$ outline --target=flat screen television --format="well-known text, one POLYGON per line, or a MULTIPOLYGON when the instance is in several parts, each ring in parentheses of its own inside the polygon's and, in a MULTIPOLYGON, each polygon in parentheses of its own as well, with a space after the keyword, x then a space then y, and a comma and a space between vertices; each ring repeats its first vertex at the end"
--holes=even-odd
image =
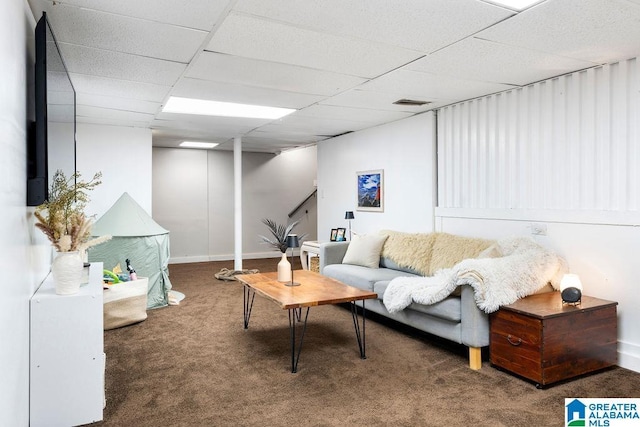
POLYGON ((76 93, 70 78, 54 34, 47 19, 45 11, 35 27, 35 100, 34 104, 35 120, 30 129, 27 147, 27 206, 37 206, 47 200, 51 179, 57 170, 62 170, 67 178, 71 178, 76 170, 76 93))

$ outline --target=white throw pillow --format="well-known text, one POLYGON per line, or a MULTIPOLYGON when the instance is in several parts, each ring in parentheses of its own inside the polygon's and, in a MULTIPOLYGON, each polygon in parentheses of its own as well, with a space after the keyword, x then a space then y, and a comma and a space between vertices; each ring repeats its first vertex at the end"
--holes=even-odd
POLYGON ((362 266, 372 268, 379 268, 381 250, 384 243, 388 236, 384 235, 377 235, 373 234, 369 235, 360 235, 356 234, 352 238, 342 262, 344 264, 349 264, 362 266))

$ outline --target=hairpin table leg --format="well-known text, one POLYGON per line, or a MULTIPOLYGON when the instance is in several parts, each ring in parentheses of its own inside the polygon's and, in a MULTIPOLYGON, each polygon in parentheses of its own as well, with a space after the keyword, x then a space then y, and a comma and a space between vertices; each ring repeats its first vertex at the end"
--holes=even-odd
POLYGON ((255 296, 255 292, 248 286, 244 284, 243 291, 243 304, 244 308, 243 311, 244 329, 248 329, 248 326, 255 296))
POLYGON ((365 300, 362 300, 362 329, 358 320, 357 311, 357 307, 354 300, 350 303, 351 307, 351 311, 354 324, 355 331, 360 353, 362 359, 366 359, 366 340, 365 335, 366 317, 365 300))
POLYGON ((295 328, 296 321, 300 322, 301 312, 302 309, 289 309, 288 311, 290 332, 291 350, 291 372, 296 374, 299 359, 302 347, 304 336, 306 331, 307 321, 309 313, 309 307, 307 307, 302 330, 297 349, 296 348, 296 326, 295 328))

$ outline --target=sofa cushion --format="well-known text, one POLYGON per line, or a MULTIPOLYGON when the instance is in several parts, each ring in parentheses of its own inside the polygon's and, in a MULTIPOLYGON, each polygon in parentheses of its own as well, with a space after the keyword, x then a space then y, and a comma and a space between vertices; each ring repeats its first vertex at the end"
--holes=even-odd
POLYGON ((380 267, 388 268, 396 270, 403 271, 409 273, 413 275, 418 275, 423 276, 420 272, 410 267, 401 266, 392 259, 384 256, 380 258, 380 267))
MULTIPOLYGON (((461 322, 461 299, 458 291, 456 294, 453 294, 441 301, 430 305, 425 305, 416 303, 412 303, 404 310, 412 310, 427 314, 455 322, 461 322)), ((390 281, 389 280, 376 282, 373 287, 373 291, 377 293, 377 298, 382 300, 387 287, 390 281)))
POLYGON ((433 250, 430 263, 430 270, 428 275, 432 275, 440 269, 450 268, 465 259, 476 258, 485 250, 496 242, 490 240, 460 236, 444 233, 435 233, 436 237, 433 246, 433 250))
POLYGON ((344 283, 364 290, 373 291, 375 283, 382 280, 387 282, 396 277, 408 276, 408 273, 396 270, 384 268, 373 269, 356 265, 342 264, 332 264, 324 267, 322 274, 335 279, 344 283))
MULTIPOLYGON (((382 230, 379 234, 388 236, 383 246, 381 255, 383 259, 391 261, 397 266, 406 271, 414 272, 421 275, 430 275, 430 267, 434 241, 437 233, 410 233, 387 230, 382 230)), ((396 267, 389 266, 391 269, 396 267)))
POLYGON ((376 234, 359 235, 357 234, 352 237, 342 262, 344 264, 351 264, 376 269, 379 267, 381 250, 387 236, 376 234))

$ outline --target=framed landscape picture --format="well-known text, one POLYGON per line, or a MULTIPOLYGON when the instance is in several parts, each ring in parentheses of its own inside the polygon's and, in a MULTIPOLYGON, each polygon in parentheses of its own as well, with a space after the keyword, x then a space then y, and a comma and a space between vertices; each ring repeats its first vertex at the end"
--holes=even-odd
POLYGON ((373 170, 357 172, 357 211, 366 211, 383 212, 384 180, 383 169, 378 170, 373 170))

